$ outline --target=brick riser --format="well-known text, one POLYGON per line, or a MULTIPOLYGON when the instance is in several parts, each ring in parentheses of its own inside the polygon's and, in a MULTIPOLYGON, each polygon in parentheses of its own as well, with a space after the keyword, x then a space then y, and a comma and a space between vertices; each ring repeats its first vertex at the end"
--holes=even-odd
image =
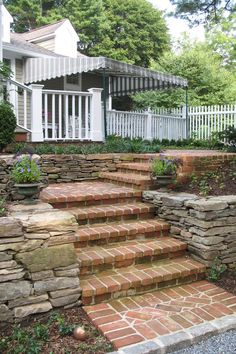
POLYGON ((97 200, 90 200, 72 201, 52 202, 49 203, 55 208, 58 209, 66 209, 80 207, 105 205, 115 204, 124 203, 130 203, 139 202, 141 201, 141 191, 136 191, 140 196, 134 197, 132 196, 128 197, 124 197, 108 198, 97 200))
POLYGON ((126 267, 138 264, 151 263, 158 261, 180 257, 185 255, 187 247, 185 243, 178 240, 174 240, 169 237, 164 237, 164 238, 141 241, 136 240, 118 244, 113 244, 109 246, 101 247, 103 246, 97 247, 96 246, 78 250, 78 259, 80 266, 80 274, 82 275, 95 274, 105 270, 109 270, 113 269, 126 267))
POLYGON ((116 224, 102 224, 94 226, 88 227, 79 227, 75 235, 75 248, 81 248, 91 246, 102 245, 106 245, 117 242, 122 242, 134 240, 142 240, 167 236, 169 232, 170 226, 165 222, 157 220, 142 220, 140 221, 132 221, 124 223, 116 224))
POLYGON ((112 205, 93 206, 89 207, 72 208, 68 209, 76 218, 79 225, 89 225, 102 223, 123 222, 130 220, 140 220, 151 219, 155 217, 155 207, 150 204, 138 202, 134 203, 119 203, 112 205))
POLYGON ((159 261, 156 265, 144 264, 140 264, 133 267, 104 272, 102 272, 97 276, 93 275, 87 276, 83 276, 81 279, 82 295, 82 301, 84 305, 94 304, 122 297, 143 294, 147 292, 153 291, 182 284, 186 284, 195 281, 200 280, 205 278, 205 266, 191 260, 184 258, 178 258, 175 260, 169 260, 162 262, 165 263, 161 266, 159 261))
MULTIPOLYGON (((150 182, 141 183, 141 184, 132 183, 132 181, 127 181, 123 180, 123 181, 116 180, 112 178, 111 179, 107 176, 106 178, 102 176, 101 175, 101 180, 104 182, 113 183, 119 186, 122 186, 131 188, 142 191, 145 190, 149 190, 153 187, 150 180, 150 182)), ((123 179, 125 179, 125 175, 129 176, 128 172, 127 174, 123 174, 123 179)))

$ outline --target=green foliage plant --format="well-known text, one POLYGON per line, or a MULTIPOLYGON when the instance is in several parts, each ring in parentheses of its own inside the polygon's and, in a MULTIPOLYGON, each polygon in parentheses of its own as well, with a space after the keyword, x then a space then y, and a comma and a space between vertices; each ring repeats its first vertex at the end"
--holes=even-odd
POLYGON ((214 282, 218 281, 221 277, 222 273, 224 273, 226 271, 227 267, 226 265, 221 263, 219 258, 217 257, 216 257, 213 262, 208 274, 208 279, 213 282, 214 282))
POLYGON ((40 181, 41 177, 41 172, 40 167, 37 162, 32 157, 32 155, 21 155, 19 156, 18 156, 16 161, 14 165, 13 166, 11 174, 13 181, 18 184, 24 184, 37 183, 40 181))
POLYGON ((3 148, 14 140, 15 133, 14 133, 16 126, 16 117, 13 111, 11 105, 7 102, 4 101, 0 102, 0 128, 1 126, 0 133, 0 152, 1 152, 3 148))
POLYGON ((180 164, 180 160, 176 159, 171 159, 167 158, 162 155, 160 155, 160 158, 156 159, 153 160, 151 167, 152 175, 153 177, 160 176, 175 176, 177 172, 177 169, 180 164))
POLYGON ((236 152, 236 127, 230 126, 223 131, 219 133, 219 139, 220 139, 224 140, 228 151, 231 152, 236 152))
POLYGON ((5 216, 6 212, 6 207, 5 205, 6 201, 4 197, 0 197, 0 217, 5 216))

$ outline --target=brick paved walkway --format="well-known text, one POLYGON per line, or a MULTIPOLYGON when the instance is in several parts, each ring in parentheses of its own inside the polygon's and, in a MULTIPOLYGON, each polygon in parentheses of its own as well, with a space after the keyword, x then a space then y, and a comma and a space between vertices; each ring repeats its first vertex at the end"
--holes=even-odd
POLYGON ((236 313, 236 297, 220 288, 206 281, 200 281, 191 284, 158 291, 138 296, 123 298, 92 306, 88 306, 84 308, 90 318, 93 322, 113 344, 116 349, 167 334, 173 333, 206 322, 232 314, 236 313))

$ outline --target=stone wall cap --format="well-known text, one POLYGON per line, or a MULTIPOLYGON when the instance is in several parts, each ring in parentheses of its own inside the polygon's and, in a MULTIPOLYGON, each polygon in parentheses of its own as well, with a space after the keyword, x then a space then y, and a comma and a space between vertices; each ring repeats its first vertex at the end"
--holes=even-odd
POLYGON ((228 205, 225 201, 210 199, 199 199, 195 200, 190 200, 185 202, 185 206, 188 207, 192 208, 199 211, 207 211, 222 210, 227 208, 228 206, 228 205))
POLYGON ((227 202, 227 204, 236 204, 236 195, 224 195, 226 196, 222 196, 212 197, 210 200, 218 201, 227 202))

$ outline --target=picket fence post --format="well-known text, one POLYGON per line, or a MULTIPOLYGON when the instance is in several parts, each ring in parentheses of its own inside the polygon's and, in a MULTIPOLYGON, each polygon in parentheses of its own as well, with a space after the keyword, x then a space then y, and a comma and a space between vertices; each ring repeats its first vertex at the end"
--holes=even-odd
POLYGON ((152 112, 149 107, 148 110, 145 112, 147 116, 146 123, 145 140, 153 141, 151 140, 153 140, 152 133, 152 112))

